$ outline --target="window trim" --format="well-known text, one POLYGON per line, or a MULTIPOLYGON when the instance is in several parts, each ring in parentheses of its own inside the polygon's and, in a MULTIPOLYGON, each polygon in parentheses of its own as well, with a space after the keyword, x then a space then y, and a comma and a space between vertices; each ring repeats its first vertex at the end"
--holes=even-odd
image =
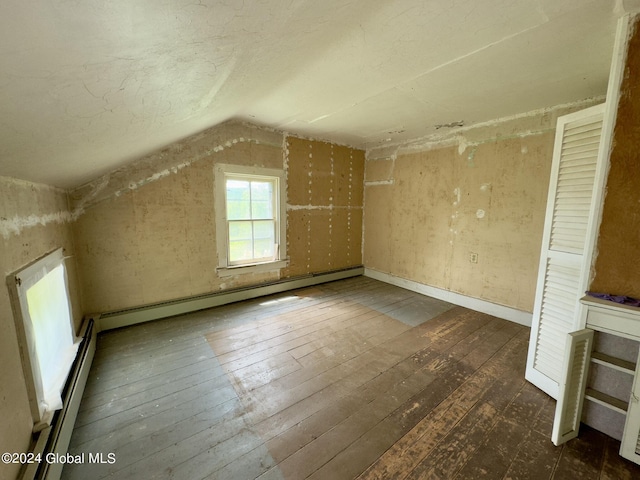
POLYGON ((73 357, 66 357, 66 362, 62 365, 60 371, 64 376, 60 388, 63 388, 72 366, 80 339, 76 337, 73 315, 63 248, 58 248, 16 272, 7 277, 7 283, 13 308, 16 331, 21 352, 23 372, 25 377, 32 416, 34 423, 34 428, 50 424, 55 412, 59 406, 45 404, 45 395, 33 330, 33 323, 29 310, 29 304, 27 298, 27 292, 42 279, 59 267, 63 267, 63 279, 69 318, 69 329, 71 346, 67 347, 67 353, 73 357))
POLYGON ((216 164, 214 168, 214 191, 217 261, 217 271, 219 276, 228 276, 246 273, 266 272, 280 269, 288 266, 286 247, 286 178, 284 170, 268 168, 225 164, 216 164), (228 257, 228 227, 226 203, 226 177, 239 177, 275 178, 277 182, 275 205, 276 231, 276 240, 277 250, 276 259, 263 262, 258 262, 238 264, 229 264, 228 257))

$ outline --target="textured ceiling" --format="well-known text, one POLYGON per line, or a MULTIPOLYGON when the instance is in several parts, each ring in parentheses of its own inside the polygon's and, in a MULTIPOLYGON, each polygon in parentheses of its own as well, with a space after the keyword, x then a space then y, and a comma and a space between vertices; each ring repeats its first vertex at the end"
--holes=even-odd
POLYGON ((639 0, 321 0, 3 0, 0 5, 0 175, 73 188, 158 148, 234 117, 295 133, 366 148, 433 134, 441 124, 470 124, 605 94, 617 17, 638 7, 639 0))

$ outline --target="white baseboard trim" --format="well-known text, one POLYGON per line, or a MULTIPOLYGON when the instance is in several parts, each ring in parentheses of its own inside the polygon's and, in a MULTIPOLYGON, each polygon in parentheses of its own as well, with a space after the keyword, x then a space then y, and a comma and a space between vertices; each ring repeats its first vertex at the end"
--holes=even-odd
POLYGON ((244 300, 251 299, 273 294, 333 281, 363 275, 364 267, 356 267, 349 269, 284 280, 264 285, 244 288, 231 291, 215 293, 171 301, 145 306, 100 314, 98 322, 99 331, 104 331, 168 317, 192 312, 244 300))
POLYGON ((472 297, 467 296, 454 292, 423 284, 392 275, 367 268, 365 268, 364 276, 384 282, 422 294, 454 304, 514 322, 531 328, 532 320, 532 313, 519 310, 472 297))

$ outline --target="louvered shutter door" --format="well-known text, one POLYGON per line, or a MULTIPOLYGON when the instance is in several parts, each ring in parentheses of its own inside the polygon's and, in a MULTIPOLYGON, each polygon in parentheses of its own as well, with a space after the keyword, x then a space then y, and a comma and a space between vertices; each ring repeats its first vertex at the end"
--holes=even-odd
POLYGON ((557 183, 549 249, 552 250, 579 254, 583 253, 591 207, 591 203, 602 124, 602 115, 597 119, 590 119, 567 124, 565 128, 557 183))
POLYGON ((552 434, 552 440, 555 445, 559 445, 577 436, 578 434, 583 403, 593 342, 594 330, 584 329, 566 335, 566 347, 564 351, 564 360, 561 377, 558 400, 556 408, 552 434))
POLYGON ((598 165, 598 157, 604 109, 604 104, 558 119, 544 231, 526 372, 526 378, 554 398, 558 397, 558 389, 564 357, 565 339, 568 333, 579 328, 579 300, 585 293, 589 265, 585 265, 585 240, 595 212, 594 197, 594 183, 598 165))
POLYGON ((574 328, 573 318, 575 310, 575 300, 579 292, 577 283, 580 275, 580 264, 573 257, 557 259, 550 256, 547 260, 544 289, 545 293, 542 299, 539 328, 537 339, 538 348, 535 353, 534 368, 549 378, 559 380, 565 348, 565 335, 574 328))

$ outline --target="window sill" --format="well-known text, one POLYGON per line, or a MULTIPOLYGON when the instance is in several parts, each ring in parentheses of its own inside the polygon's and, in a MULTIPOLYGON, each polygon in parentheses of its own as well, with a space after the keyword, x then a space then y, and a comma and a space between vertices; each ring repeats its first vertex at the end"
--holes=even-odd
POLYGON ((286 260, 279 260, 277 261, 255 264, 224 267, 218 267, 217 270, 218 276, 225 277, 249 273, 258 273, 278 270, 287 266, 289 262, 286 260))

